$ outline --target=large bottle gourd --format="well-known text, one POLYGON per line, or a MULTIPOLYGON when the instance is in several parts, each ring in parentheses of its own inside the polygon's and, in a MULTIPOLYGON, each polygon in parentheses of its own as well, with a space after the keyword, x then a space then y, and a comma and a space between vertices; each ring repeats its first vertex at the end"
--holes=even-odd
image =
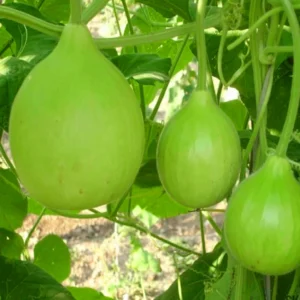
POLYGON ((10 146, 18 175, 31 197, 50 208, 59 209, 86 209, 110 203, 119 199, 127 192, 134 181, 142 161, 144 146, 144 129, 142 116, 136 96, 121 73, 97 48, 86 26, 79 24, 66 24, 58 44, 51 54, 35 67, 24 81, 15 99, 12 107, 9 126, 10 146))

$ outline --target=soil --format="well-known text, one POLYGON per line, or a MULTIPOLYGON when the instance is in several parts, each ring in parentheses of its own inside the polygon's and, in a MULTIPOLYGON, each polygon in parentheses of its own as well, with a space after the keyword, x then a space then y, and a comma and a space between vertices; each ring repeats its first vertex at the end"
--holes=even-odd
MULTIPOLYGON (((111 296, 115 299, 130 300, 153 299, 168 288, 171 283, 176 279, 176 268, 174 260, 176 254, 177 268, 184 271, 186 265, 196 259, 195 255, 184 257, 180 256, 180 251, 168 246, 145 234, 138 233, 134 230, 113 223, 104 219, 80 220, 48 215, 43 217, 30 240, 29 247, 31 254, 36 243, 48 234, 57 234, 63 239, 70 249, 72 262, 71 274, 64 284, 80 287, 91 287, 111 296), (133 235, 141 241, 143 248, 157 259, 161 270, 157 272, 136 270, 135 265, 139 263, 130 263, 130 256, 132 250, 131 239, 133 235)), ((198 212, 167 219, 161 220, 152 227, 151 231, 163 237, 200 253, 202 248, 200 233, 198 212)), ((205 224, 206 242, 206 250, 210 252, 220 239, 206 220, 205 224)), ((18 232, 25 238, 38 216, 29 215, 18 232)), ((221 227, 222 221, 222 214, 216 212, 213 217, 221 227)), ((219 207, 225 205, 221 203, 219 207)))

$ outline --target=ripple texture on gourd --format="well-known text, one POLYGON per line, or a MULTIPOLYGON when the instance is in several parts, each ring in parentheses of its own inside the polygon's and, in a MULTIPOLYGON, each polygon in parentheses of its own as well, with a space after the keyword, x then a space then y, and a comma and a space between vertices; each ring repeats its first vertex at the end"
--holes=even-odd
POLYGON ((224 222, 224 233, 228 248, 235 259, 248 269, 267 275, 282 275, 292 271, 300 265, 300 187, 294 176, 287 159, 275 156, 271 156, 259 170, 241 183, 230 199, 224 222))
POLYGON ((172 117, 163 130, 159 140, 157 154, 157 166, 160 179, 167 193, 176 201, 188 207, 195 208, 207 207, 215 204, 224 199, 233 186, 237 179, 239 173, 241 161, 241 153, 239 137, 233 124, 227 116, 216 104, 213 100, 209 92, 195 90, 190 99, 186 105, 176 114, 172 117))
POLYGON ((58 44, 51 54, 34 68, 25 80, 14 101, 11 113, 9 128, 12 154, 20 180, 33 198, 51 208, 60 209, 83 209, 95 207, 118 200, 128 191, 136 176, 142 160, 144 145, 144 128, 138 100, 122 74, 96 47, 86 26, 69 24, 65 28, 58 44))

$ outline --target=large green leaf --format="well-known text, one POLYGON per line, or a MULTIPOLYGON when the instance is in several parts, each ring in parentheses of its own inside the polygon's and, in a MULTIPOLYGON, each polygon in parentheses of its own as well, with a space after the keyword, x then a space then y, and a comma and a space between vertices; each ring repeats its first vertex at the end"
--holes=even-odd
POLYGON ((15 96, 19 89, 24 79, 27 75, 31 69, 31 65, 26 62, 14 57, 6 57, 0 61, 0 128, 8 131, 8 125, 9 117, 11 106, 15 97, 15 96))
POLYGON ((162 294, 154 300, 205 300, 205 286, 211 282, 216 275, 216 272, 219 272, 219 266, 215 263, 223 253, 222 247, 217 246, 212 253, 209 253, 202 256, 197 260, 194 263, 191 267, 180 275, 180 280, 175 280, 169 288, 162 294), (178 294, 180 289, 182 295, 178 294), (215 267, 211 267, 214 263, 215 267), (179 284, 181 288, 179 289, 179 284))
POLYGON ((58 281, 61 282, 66 279, 69 275, 71 270, 71 259, 70 255, 69 248, 59 236, 52 234, 45 237, 35 245, 34 252, 34 263, 52 276, 58 281))
POLYGON ((189 0, 136 0, 136 1, 147 5, 153 8, 163 15, 164 17, 169 18, 170 18, 176 15, 180 16, 184 19, 190 22, 191 18, 189 11, 189 0))
POLYGON ((68 290, 67 290, 44 271, 32 263, 6 258, 0 255, 0 299, 7 300, 31 300, 35 299, 46 300, 76 300, 68 290))
MULTIPOLYGON (((31 55, 27 60, 32 61, 37 58, 39 58, 35 61, 39 61, 51 52, 57 43, 57 39, 41 33, 37 31, 18 23, 5 19, 1 19, 1 22, 6 29, 11 35, 13 37, 16 44, 16 50, 19 57, 31 55)), ((12 3, 6 5, 41 19, 45 19, 42 15, 39 10, 32 6, 19 3, 12 3)))
POLYGON ((21 226, 27 214, 27 202, 22 194, 16 178, 10 170, 6 169, 0 169, 0 192, 1 190, 0 199, 0 228, 2 228, 13 231, 21 226))
POLYGON ((106 297, 101 293, 100 293, 93 289, 89 288, 70 287, 68 287, 68 289, 76 300, 114 300, 111 298, 106 297))
POLYGON ((21 254, 24 249, 24 243, 22 237, 18 234, 14 232, 10 231, 0 228, 0 255, 10 258, 19 259, 21 254))
POLYGON ((165 58, 161 58, 155 54, 125 54, 113 58, 112 61, 123 73, 126 78, 128 79, 132 78, 139 82, 139 83, 152 85, 156 81, 161 81, 163 82, 169 80, 169 72, 171 65, 170 59, 165 58))
POLYGON ((13 41, 11 36, 4 27, 0 26, 0 58, 4 57, 12 53, 11 49, 10 48, 12 44, 13 41))

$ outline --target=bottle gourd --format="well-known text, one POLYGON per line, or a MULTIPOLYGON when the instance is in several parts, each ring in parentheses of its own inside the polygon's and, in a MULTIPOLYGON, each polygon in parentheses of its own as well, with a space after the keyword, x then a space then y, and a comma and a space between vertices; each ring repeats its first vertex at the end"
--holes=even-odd
POLYGON ((77 24, 66 24, 58 44, 51 54, 38 64, 26 78, 17 94, 12 107, 9 126, 10 146, 18 175, 31 197, 50 208, 57 209, 86 209, 110 203, 119 199, 128 191, 136 176, 142 160, 144 148, 144 128, 142 116, 137 98, 122 74, 96 47, 90 33, 85 25, 77 24))
POLYGON ((286 158, 275 156, 270 156, 259 170, 254 173, 241 183, 232 196, 225 214, 224 227, 224 234, 227 246, 235 259, 243 266, 253 271, 268 275, 282 275, 290 272, 300 266, 300 186, 294 176, 289 163, 286 158))
POLYGON ((177 113, 172 117, 163 130, 159 139, 157 153, 157 167, 160 179, 166 191, 173 199, 181 204, 191 208, 202 208, 214 205, 225 198, 235 183, 239 173, 241 162, 241 153, 239 137, 233 124, 229 118, 218 106, 214 101, 209 91, 195 90, 192 94, 187 104, 177 113))

